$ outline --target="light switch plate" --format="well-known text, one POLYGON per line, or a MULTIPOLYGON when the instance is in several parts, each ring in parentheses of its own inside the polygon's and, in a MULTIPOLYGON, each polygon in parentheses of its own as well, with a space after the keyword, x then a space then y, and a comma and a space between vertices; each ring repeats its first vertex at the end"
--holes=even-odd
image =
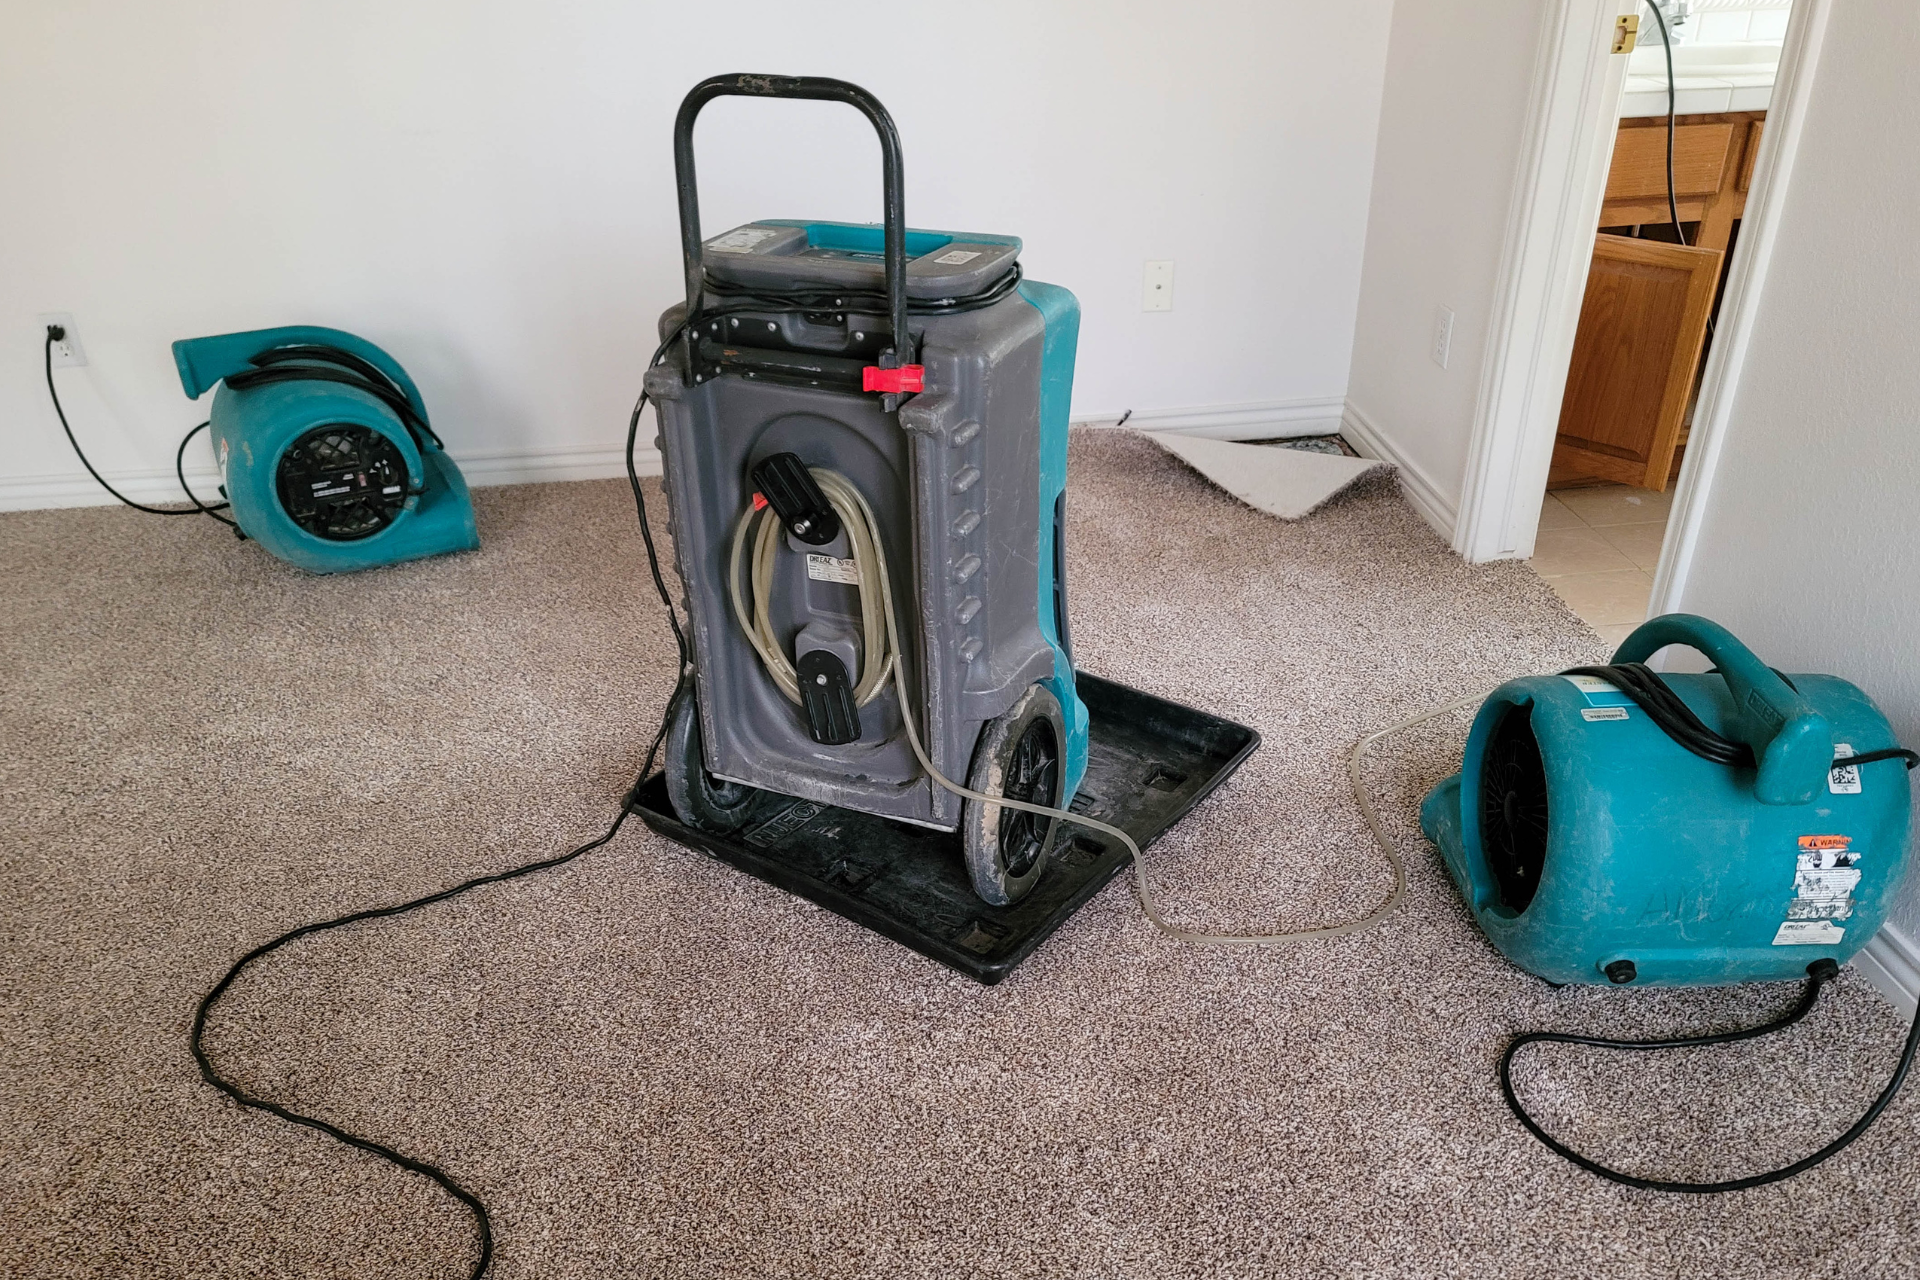
POLYGON ((1174 262, 1170 260, 1148 261, 1144 264, 1142 309, 1149 312, 1171 311, 1173 307, 1174 262))

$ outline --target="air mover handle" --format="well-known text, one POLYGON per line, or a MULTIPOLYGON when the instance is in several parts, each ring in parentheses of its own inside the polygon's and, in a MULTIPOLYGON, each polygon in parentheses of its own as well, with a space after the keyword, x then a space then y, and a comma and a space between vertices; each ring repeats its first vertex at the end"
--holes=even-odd
POLYGON ((693 147, 693 125, 704 104, 719 96, 740 96, 838 101, 856 107, 871 121, 879 137, 883 163, 884 230, 884 269, 893 344, 878 356, 879 367, 890 370, 911 359, 907 322, 906 264, 903 166, 898 132, 888 112, 871 93, 838 79, 737 73, 708 78, 688 93, 678 110, 674 131, 674 152, 686 280, 688 321, 698 316, 704 287, 704 266, 693 147))
POLYGON ((392 356, 373 343, 348 332, 319 326, 281 326, 281 327, 178 340, 171 347, 185 394, 195 400, 227 376, 252 369, 251 358, 274 348, 302 344, 329 345, 361 357, 393 379, 423 424, 429 422, 423 398, 406 371, 392 356))
POLYGON ((1834 758, 1831 725, 1727 629, 1701 616, 1676 613, 1651 619, 1632 632, 1615 653, 1613 663, 1643 662, 1667 644, 1692 646, 1715 663, 1727 684, 1737 711, 1729 736, 1749 744, 1758 763, 1754 797, 1765 805, 1807 804, 1825 783, 1834 758))

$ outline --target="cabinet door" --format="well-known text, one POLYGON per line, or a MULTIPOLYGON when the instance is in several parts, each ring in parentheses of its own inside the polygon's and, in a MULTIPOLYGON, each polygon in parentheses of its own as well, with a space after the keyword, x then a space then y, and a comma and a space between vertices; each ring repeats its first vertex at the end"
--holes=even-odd
POLYGON ((1662 491, 1666 486, 1701 354, 1722 257, 1721 251, 1599 234, 1581 312, 1553 458, 1554 480, 1588 477, 1662 491))
MULTIPOLYGON (((1666 193, 1666 153, 1667 131, 1663 120, 1659 126, 1621 126, 1618 131, 1605 194, 1606 201, 1658 199, 1664 204, 1666 193)), ((1676 193, 1680 200, 1717 195, 1727 181, 1730 155, 1737 135, 1734 123, 1678 125, 1674 131, 1673 164, 1676 193)))

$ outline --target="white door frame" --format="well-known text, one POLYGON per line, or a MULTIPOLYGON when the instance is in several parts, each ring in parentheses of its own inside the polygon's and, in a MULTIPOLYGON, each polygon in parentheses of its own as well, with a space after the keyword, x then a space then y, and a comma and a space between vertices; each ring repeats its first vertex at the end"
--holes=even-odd
MULTIPOLYGON (((1543 34, 1526 127, 1527 145, 1517 179, 1453 544, 1462 556, 1473 562, 1531 557, 1615 134, 1627 60, 1608 51, 1616 17, 1638 11, 1638 0, 1562 0, 1543 34)), ((1714 469, 1722 452, 1739 374, 1748 348, 1813 81, 1813 73, 1832 0, 1795 0, 1771 104, 1696 410, 1652 593, 1650 612, 1667 612, 1682 595, 1714 469)))

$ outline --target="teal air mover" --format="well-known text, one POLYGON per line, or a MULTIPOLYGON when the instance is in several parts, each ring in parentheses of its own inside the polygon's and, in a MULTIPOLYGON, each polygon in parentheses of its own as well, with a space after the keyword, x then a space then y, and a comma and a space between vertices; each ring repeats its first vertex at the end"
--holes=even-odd
POLYGON ((185 393, 195 399, 218 384, 210 414, 210 435, 237 528, 276 556, 312 573, 345 572, 479 546, 467 485, 431 428, 420 392, 399 363, 375 344, 340 330, 307 326, 291 326, 178 341, 172 347, 185 393))
POLYGON ((1510 680, 1486 699, 1471 729, 1461 771, 1428 794, 1420 816, 1483 932, 1515 964, 1554 983, 1685 985, 1802 978, 1817 959, 1843 964, 1874 936, 1903 877, 1910 814, 1909 753, 1900 748, 1884 715, 1860 688, 1830 675, 1775 673, 1722 626, 1678 613, 1644 623, 1619 648, 1613 665, 1510 680), (1717 666, 1707 674, 1656 674, 1641 664, 1668 644, 1691 645, 1717 666))

